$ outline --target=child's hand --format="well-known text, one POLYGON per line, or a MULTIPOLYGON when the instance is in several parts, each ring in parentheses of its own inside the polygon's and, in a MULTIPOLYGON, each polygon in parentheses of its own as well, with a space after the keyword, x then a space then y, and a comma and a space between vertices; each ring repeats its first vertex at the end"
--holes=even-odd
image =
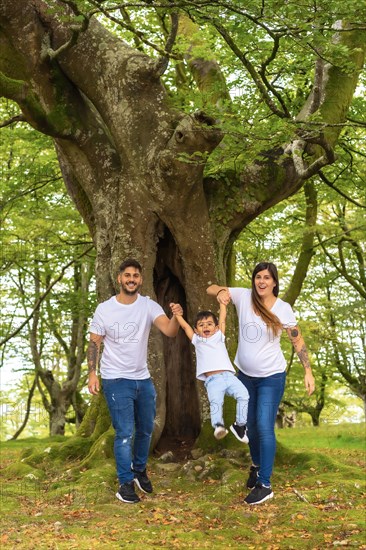
POLYGON ((180 304, 170 303, 170 307, 173 314, 174 315, 178 315, 183 316, 183 309, 181 305, 180 304))

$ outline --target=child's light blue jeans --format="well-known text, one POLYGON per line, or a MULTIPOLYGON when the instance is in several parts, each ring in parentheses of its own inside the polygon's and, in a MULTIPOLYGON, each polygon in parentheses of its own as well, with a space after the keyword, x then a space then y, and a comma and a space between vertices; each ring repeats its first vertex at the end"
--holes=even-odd
POLYGON ((223 414, 223 410, 224 396, 227 395, 234 397, 237 401, 236 410, 236 423, 240 425, 245 425, 247 422, 247 418, 249 394, 244 385, 238 379, 232 371, 224 371, 224 372, 211 375, 207 377, 204 383, 207 391, 210 405, 211 423, 214 428, 218 424, 224 425, 223 414))

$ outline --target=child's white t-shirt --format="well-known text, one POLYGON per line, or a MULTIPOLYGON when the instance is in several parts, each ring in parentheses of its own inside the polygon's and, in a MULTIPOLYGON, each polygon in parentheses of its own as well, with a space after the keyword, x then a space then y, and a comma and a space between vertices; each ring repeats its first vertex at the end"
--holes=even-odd
POLYGON ((208 338, 204 337, 201 337, 195 333, 192 338, 191 342, 195 346, 196 354, 196 377, 200 380, 206 380, 205 372, 220 370, 230 371, 235 373, 235 370, 230 360, 225 343, 225 335, 219 330, 208 338))
MULTIPOLYGON (((232 287, 229 290, 232 300, 236 308, 239 320, 238 343, 237 351, 234 363, 241 371, 249 376, 258 377, 266 377, 286 370, 286 362, 280 346, 280 339, 281 333, 275 338, 264 322, 261 317, 255 314, 252 306, 251 289, 232 287)), ((279 298, 278 297, 271 310, 280 320, 284 329, 298 325, 293 311, 290 305, 279 298)))
POLYGON ((98 305, 90 325, 90 332, 104 336, 100 370, 102 378, 110 379, 123 378, 140 380, 150 378, 147 363, 147 346, 151 326, 156 318, 165 314, 161 306, 146 296, 138 295, 136 301, 131 304, 121 304, 114 296, 98 305))

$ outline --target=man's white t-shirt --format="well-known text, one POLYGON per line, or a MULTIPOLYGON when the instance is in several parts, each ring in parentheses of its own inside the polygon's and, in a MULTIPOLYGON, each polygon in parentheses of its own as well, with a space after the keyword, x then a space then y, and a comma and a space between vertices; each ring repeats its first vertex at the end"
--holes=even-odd
MULTIPOLYGON (((275 337, 264 322, 261 317, 254 313, 252 305, 250 288, 229 288, 230 295, 237 311, 239 322, 238 347, 234 363, 242 372, 249 376, 258 377, 265 377, 286 371, 286 362, 280 346, 280 333, 275 337)), ((296 326, 297 322, 293 311, 290 305, 279 298, 278 297, 271 310, 272 313, 276 315, 282 324, 284 329, 291 327, 296 326)))
POLYGON ((196 377, 200 380, 205 380, 206 378, 205 373, 210 371, 221 370, 236 372, 230 360, 225 343, 225 335, 219 330, 208 338, 201 337, 195 333, 192 338, 192 343, 195 347, 196 353, 196 377))
POLYGON ((107 379, 125 378, 129 379, 142 380, 150 377, 147 364, 147 352, 148 340, 151 327, 156 318, 165 314, 161 306, 149 298, 138 294, 136 301, 131 304, 121 304, 114 296, 98 305, 90 325, 90 332, 104 336, 101 363, 101 377, 107 379))

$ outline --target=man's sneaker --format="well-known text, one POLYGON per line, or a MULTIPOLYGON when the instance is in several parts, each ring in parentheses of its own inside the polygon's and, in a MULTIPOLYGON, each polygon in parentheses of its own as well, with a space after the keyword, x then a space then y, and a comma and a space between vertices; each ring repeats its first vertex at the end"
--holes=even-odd
POLYGON ((151 493, 153 492, 153 488, 151 482, 148 477, 146 473, 146 469, 145 469, 141 472, 135 471, 133 468, 132 471, 134 475, 134 481, 140 490, 144 492, 145 493, 151 493))
POLYGON ((217 439, 221 439, 225 437, 227 435, 228 431, 222 424, 216 424, 214 432, 214 437, 217 439))
POLYGON ((140 501, 140 499, 136 493, 135 494, 134 486, 134 482, 132 479, 132 481, 121 484, 119 490, 116 494, 116 497, 123 502, 128 503, 136 503, 140 501))
POLYGON ((254 489, 255 485, 256 485, 259 471, 259 466, 253 466, 253 464, 250 468, 249 476, 246 485, 249 490, 254 489))
POLYGON ((269 499, 273 497, 272 487, 267 487, 263 485, 259 482, 257 482, 254 488, 247 496, 244 500, 247 504, 252 505, 260 504, 269 499))
POLYGON ((243 426, 238 425, 235 421, 230 427, 230 430, 239 441, 243 443, 248 443, 249 441, 247 434, 247 430, 246 425, 241 425, 243 426))

